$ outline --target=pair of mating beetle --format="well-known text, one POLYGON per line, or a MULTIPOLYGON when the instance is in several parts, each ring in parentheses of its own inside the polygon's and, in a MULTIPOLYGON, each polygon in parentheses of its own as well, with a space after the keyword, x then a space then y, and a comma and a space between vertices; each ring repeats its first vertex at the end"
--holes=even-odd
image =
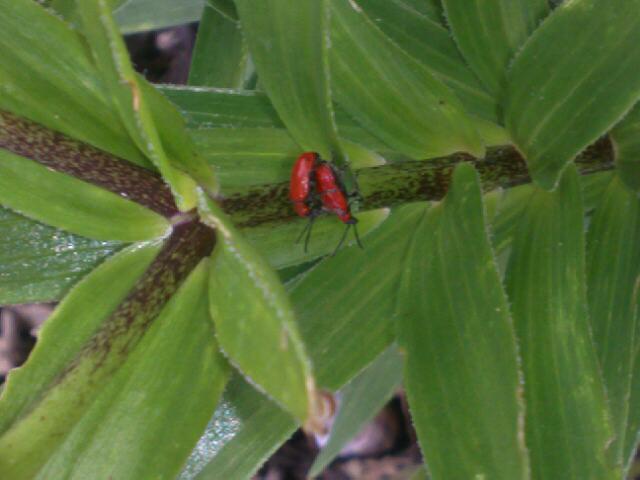
POLYGON ((296 243, 306 234, 304 248, 306 253, 313 223, 318 216, 324 213, 334 213, 347 227, 333 254, 335 254, 346 238, 349 229, 353 226, 356 240, 359 247, 362 248, 356 225, 358 221, 350 212, 349 197, 346 192, 338 172, 332 164, 321 159, 317 152, 305 152, 299 156, 293 166, 291 174, 289 198, 293 204, 294 211, 301 217, 309 218, 309 222, 300 235, 296 243))

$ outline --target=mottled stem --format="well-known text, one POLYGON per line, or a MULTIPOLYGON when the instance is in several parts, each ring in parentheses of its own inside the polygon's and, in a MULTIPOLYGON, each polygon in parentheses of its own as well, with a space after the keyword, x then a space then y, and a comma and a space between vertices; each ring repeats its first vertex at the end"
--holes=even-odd
MULTIPOLYGON (((411 202, 428 200, 433 201, 442 199, 446 194, 454 167, 462 162, 473 163, 480 175, 484 191, 489 191, 499 188, 507 188, 531 182, 525 160, 513 146, 488 147, 485 158, 480 159, 461 153, 425 160, 404 162, 361 169, 356 172, 362 198, 360 208, 366 210, 393 206, 411 202)), ((269 222, 281 221, 294 216, 288 198, 288 183, 284 182, 279 184, 251 188, 241 193, 230 196, 222 200, 223 209, 233 217, 240 226, 254 226, 269 222)), ((576 163, 582 175, 612 169, 614 165, 614 153, 612 143, 608 137, 603 137, 577 157, 576 163)))
MULTIPOLYGON (((174 217, 178 211, 168 188, 157 174, 117 158, 109 154, 6 112, 0 112, 0 147, 36 161, 52 169, 69 174, 141 204, 167 217, 174 217)), ((404 162, 361 169, 356 172, 362 200, 360 208, 366 210, 392 206, 422 200, 439 200, 445 196, 454 167, 461 162, 473 163, 480 175, 484 191, 489 191, 500 187, 505 188, 531 182, 524 157, 512 146, 488 147, 485 158, 479 159, 463 153, 425 160, 404 162)), ((240 227, 248 227, 287 221, 295 216, 288 199, 288 182, 251 187, 241 192, 218 199, 222 207, 240 227)), ((612 169, 614 165, 614 153, 610 138, 604 137, 577 156, 576 163, 581 173, 585 174, 612 169)))
POLYGON ((105 189, 122 197, 138 203, 166 217, 171 217, 178 213, 171 191, 159 176, 141 167, 120 159, 89 145, 48 129, 38 124, 6 112, 0 111, 0 147, 13 153, 33 160, 55 171, 68 174, 79 179, 105 189))

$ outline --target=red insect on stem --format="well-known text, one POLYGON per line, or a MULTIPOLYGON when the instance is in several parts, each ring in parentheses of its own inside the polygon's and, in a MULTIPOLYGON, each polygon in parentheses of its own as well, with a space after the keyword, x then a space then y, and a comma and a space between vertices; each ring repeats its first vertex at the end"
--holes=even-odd
POLYGON ((316 217, 323 211, 315 192, 315 171, 316 165, 320 162, 320 158, 318 154, 314 152, 305 152, 299 156, 294 164, 291 172, 289 197, 293 205, 294 211, 301 217, 309 218, 309 222, 302 231, 296 241, 297 244, 306 233, 304 248, 305 254, 307 251, 312 227, 316 217))
POLYGON ((316 165, 319 161, 319 155, 314 152, 305 152, 299 156, 294 165, 291 172, 289 197, 297 214, 302 217, 308 217, 311 215, 313 208, 312 192, 315 184, 315 176, 314 174, 316 165))
POLYGON ((297 215, 309 219, 308 223, 300 234, 296 242, 297 243, 305 236, 304 251, 307 251, 308 245, 313 224, 316 218, 324 212, 336 214, 347 227, 338 245, 332 255, 334 255, 346 239, 349 230, 353 224, 357 244, 362 248, 356 226, 357 220, 351 213, 347 195, 338 173, 330 163, 323 161, 316 152, 305 152, 299 156, 294 164, 291 172, 289 198, 297 215))
POLYGON ((317 190, 319 194, 323 210, 336 214, 341 221, 347 225, 347 226, 341 239, 333 253, 334 256, 345 240, 349 230, 353 226, 355 237, 359 247, 363 248, 357 229, 357 224, 358 220, 351 213, 347 195, 344 187, 336 170, 330 163, 321 161, 315 166, 315 173, 317 185, 317 190))

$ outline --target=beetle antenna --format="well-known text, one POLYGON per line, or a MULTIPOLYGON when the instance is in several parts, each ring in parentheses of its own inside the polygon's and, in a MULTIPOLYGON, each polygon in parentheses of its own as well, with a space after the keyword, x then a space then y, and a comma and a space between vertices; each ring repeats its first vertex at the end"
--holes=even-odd
POLYGON ((310 216, 309 220, 298 236, 295 242, 297 245, 301 241, 303 237, 305 238, 304 245, 304 253, 307 253, 308 249, 308 244, 309 244, 312 227, 314 222, 316 218, 315 216, 310 216))
POLYGON ((307 253, 313 224, 316 218, 315 216, 314 216, 310 218, 308 225, 307 233, 304 244, 304 253, 307 253))
POLYGON ((358 233, 357 224, 355 223, 353 224, 354 232, 357 244, 358 245, 360 249, 364 249, 363 244, 362 244, 358 233))
POLYGON ((335 249, 331 255, 333 257, 341 247, 345 240, 349 230, 351 226, 351 224, 347 224, 346 229, 345 227, 344 232, 338 244, 335 249))

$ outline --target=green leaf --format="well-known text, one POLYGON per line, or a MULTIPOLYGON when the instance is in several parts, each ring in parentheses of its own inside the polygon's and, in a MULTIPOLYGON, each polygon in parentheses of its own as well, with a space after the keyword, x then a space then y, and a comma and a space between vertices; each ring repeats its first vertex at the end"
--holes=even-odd
POLYGON ((481 84, 462 58, 448 29, 441 24, 440 20, 433 20, 414 10, 398 0, 359 0, 358 3, 379 28, 394 42, 426 68, 439 80, 446 84, 459 98, 467 112, 497 123, 497 103, 481 84))
POLYGON ((0 230, 2 237, 0 244, 0 305, 41 302, 58 300, 83 276, 88 273, 98 264, 121 248, 123 244, 113 241, 99 241, 87 239, 35 222, 15 213, 0 208, 0 230))
POLYGON ((341 149, 338 140, 329 89, 327 48, 329 43, 328 28, 329 21, 328 0, 264 0, 257 2, 246 0, 235 0, 241 22, 261 83, 289 132, 303 150, 319 152, 324 158, 342 162, 341 156, 334 159, 334 154, 340 155, 341 149))
POLYGON ((491 223, 492 244, 494 251, 498 254, 503 253, 510 245, 521 214, 526 209, 528 202, 533 190, 533 186, 529 185, 520 185, 504 192, 497 207, 497 211, 491 223))
POLYGON ((179 480, 212 480, 239 479, 250 478, 275 450, 288 439, 297 427, 292 417, 279 408, 238 376, 234 376, 228 386, 223 398, 205 432, 189 460, 179 480))
POLYGON ((612 178, 590 223, 588 238, 587 279, 590 318, 595 343, 607 391, 615 437, 611 448, 620 463, 627 465, 635 453, 636 436, 640 426, 638 415, 631 415, 640 397, 637 381, 633 386, 633 379, 640 374, 635 364, 640 340, 638 336, 640 325, 638 321, 638 283, 640 279, 640 201, 634 193, 627 189, 618 177, 612 178))
MULTIPOLYGON (((289 136, 267 96, 261 93, 244 91, 240 92, 227 90, 197 87, 170 87, 165 85, 157 88, 179 107, 185 117, 189 128, 196 130, 200 129, 233 128, 279 128, 289 136)), ((341 134, 349 140, 363 145, 375 151, 389 151, 389 147, 359 125, 343 111, 336 109, 336 118, 341 134)), ((227 130, 218 132, 212 131, 207 134, 224 136, 227 130)))
POLYGON ((339 395, 339 409, 334 421, 328 442, 322 449, 312 465, 308 475, 315 478, 340 452, 343 447, 380 411, 402 381, 403 360, 395 345, 385 350, 376 360, 342 389, 339 395))
POLYGON ((207 260, 194 271, 164 310, 127 361, 114 377, 105 387, 86 414, 62 444, 56 454, 39 473, 39 478, 55 478, 84 479, 97 477, 131 479, 172 477, 177 474, 194 444, 207 423, 223 391, 229 371, 228 365, 217 349, 207 309, 207 260))
POLYGON ((138 164, 145 166, 151 165, 131 140, 104 90, 104 84, 93 64, 82 38, 63 21, 31 0, 0 0, 0 109, 12 112, 138 164))
POLYGON ((575 156, 618 122, 640 97, 640 51, 637 47, 640 42, 640 0, 582 0, 566 2, 559 6, 533 34, 513 63, 508 76, 508 87, 505 111, 506 125, 519 149, 526 157, 531 174, 536 183, 547 189, 554 188, 563 169, 575 156))
MULTIPOLYGON (((13 426, 18 426, 30 417, 28 413, 36 409, 40 398, 51 389, 51 383, 82 350, 83 346, 95 333, 104 319, 124 298, 153 259, 159 249, 158 242, 143 246, 137 245, 126 249, 114 256, 95 270, 75 287, 48 320, 39 336, 39 342, 24 366, 10 373, 0 401, 0 430, 3 434, 0 443, 6 442, 6 436, 13 426), (100 289, 101 295, 94 294, 100 289)), ((58 442, 48 438, 40 431, 32 445, 47 448, 37 452, 42 458, 33 458, 34 468, 38 468, 58 442)), ((6 475, 7 464, 20 461, 22 455, 29 455, 27 446, 23 445, 23 453, 12 448, 10 456, 5 455, 0 458, 1 471, 6 475)), ((56 418, 54 422, 67 423, 65 431, 72 427, 77 417, 72 419, 56 418)), ((33 433, 35 426, 30 426, 27 431, 33 433)))
POLYGON ((471 165, 463 164, 455 169, 451 186, 442 206, 431 209, 417 225, 408 255, 399 298, 399 339, 406 352, 405 385, 413 420, 429 470, 435 478, 463 478, 524 479, 529 477, 528 460, 522 434, 523 406, 521 399, 521 376, 514 332, 506 299, 486 230, 480 186, 477 173, 471 165))
POLYGON ((199 208, 203 221, 216 229, 218 233, 216 247, 212 255, 209 289, 210 311, 216 327, 216 334, 222 350, 244 374, 288 411, 299 421, 312 420, 316 414, 316 392, 310 363, 299 335, 291 307, 284 289, 277 276, 266 263, 236 231, 211 200, 201 195, 199 208))
POLYGON ((443 0, 446 17, 457 44, 467 62, 483 83, 494 96, 498 97, 504 92, 506 72, 509 63, 531 33, 537 28, 538 24, 549 12, 548 0, 443 0))
MULTIPOLYGON (((268 262, 274 268, 279 269, 294 266, 334 252, 345 232, 345 225, 335 216, 321 217, 314 221, 307 251, 305 252, 304 240, 300 236, 304 229, 308 227, 309 219, 302 219, 275 227, 269 223, 255 228, 248 228, 243 231, 248 241, 268 262)), ((386 220, 389 215, 388 209, 381 209, 357 214, 358 222, 358 234, 369 249, 369 236, 386 220)), ((351 233, 345 239, 343 247, 356 244, 355 234, 351 233)))
POLYGON ((89 0, 78 3, 78 8, 83 24, 83 29, 89 41, 95 61, 105 81, 107 89, 121 118, 133 140, 159 170, 165 180, 171 187, 179 207, 184 211, 192 209, 196 203, 195 181, 184 172, 189 173, 210 191, 216 191, 216 182, 211 171, 200 157, 196 155, 189 138, 181 126, 180 117, 171 104, 143 79, 136 74, 130 62, 127 50, 114 22, 106 0, 89 0), (176 121, 176 124, 168 126, 167 121, 176 121))
POLYGON ((99 240, 114 240, 126 242, 151 239, 164 236, 168 233, 170 226, 166 219, 137 203, 132 202, 106 190, 62 173, 56 172, 31 160, 13 154, 0 148, 0 205, 11 209, 39 221, 75 234, 99 240))
POLYGON ((338 0, 332 2, 331 29, 331 62, 332 86, 337 102, 360 123, 397 151, 417 159, 443 155, 457 151, 465 151, 481 157, 484 151, 482 142, 454 93, 417 61, 385 36, 365 13, 355 0, 338 0))
POLYGON ((204 157, 215 169, 216 175, 224 189, 242 186, 265 184, 281 182, 289 179, 291 168, 295 160, 300 154, 300 148, 284 128, 250 128, 241 127, 232 128, 198 129, 193 131, 192 135, 197 146, 204 157))
MULTIPOLYGON (((211 249, 212 231, 192 221, 176 227, 161 249, 159 243, 135 245, 123 251, 99 267, 75 287, 49 320, 36 347, 26 365, 10 375, 0 406, 0 470, 9 478, 30 478, 56 453, 61 441, 85 420, 109 381, 117 377, 128 360, 135 357, 141 338, 154 324, 163 308, 191 271, 211 249)), ((167 389, 163 381, 162 390, 167 389)))
POLYGON ((12 422, 16 421, 22 413, 31 410, 38 396, 45 392, 49 384, 78 353, 99 327, 105 315, 112 311, 124 298, 157 254, 160 247, 158 242, 131 246, 114 255, 76 285, 47 321, 40 334, 38 344, 23 367, 12 371, 9 376, 1 399, 3 407, 0 411, 0 432, 5 432, 12 422), (110 283, 110 288, 103 290, 100 295, 94 295, 97 290, 110 283))
POLYGON ((617 169, 621 179, 628 187, 640 192, 640 104, 637 104, 631 111, 611 132, 611 138, 615 146, 617 169))
MULTIPOLYGON (((77 17, 76 0, 39 0, 38 3, 51 9, 64 18, 68 22, 74 24, 75 27, 79 20, 77 17)), ((129 0, 108 0, 112 9, 116 9, 129 0)))
POLYGON ((300 329, 316 369, 316 376, 319 385, 333 391, 338 389, 376 358, 394 340, 395 332, 393 321, 396 303, 395 299, 408 239, 408 235, 424 208, 424 204, 408 206, 394 210, 387 221, 367 236, 364 251, 354 246, 341 249, 336 255, 321 262, 290 287, 291 298, 299 319, 300 329))
POLYGON ((206 6, 204 10, 198 29, 198 34, 192 57, 188 83, 192 85, 208 86, 226 88, 243 88, 246 82, 253 72, 253 67, 250 61, 248 51, 239 23, 228 18, 213 8, 206 6))
POLYGON ((235 0, 207 0, 207 5, 213 8, 226 17, 231 20, 236 21, 238 20, 238 16, 234 1, 235 0))
POLYGON ((431 20, 439 23, 443 23, 443 11, 441 3, 441 0, 392 0, 393 2, 399 5, 404 9, 421 14, 431 20))
POLYGON ((614 467, 610 447, 612 437, 603 385, 589 328, 585 283, 585 247, 582 203, 577 171, 572 166, 566 171, 556 193, 549 193, 537 187, 532 194, 517 227, 506 277, 506 283, 520 345, 525 385, 526 419, 526 439, 531 458, 532 478, 605 479, 621 478, 621 471, 614 467))
POLYGON ((114 11, 114 18, 123 34, 160 29, 193 22, 200 19, 205 2, 204 0, 127 0, 114 11))

